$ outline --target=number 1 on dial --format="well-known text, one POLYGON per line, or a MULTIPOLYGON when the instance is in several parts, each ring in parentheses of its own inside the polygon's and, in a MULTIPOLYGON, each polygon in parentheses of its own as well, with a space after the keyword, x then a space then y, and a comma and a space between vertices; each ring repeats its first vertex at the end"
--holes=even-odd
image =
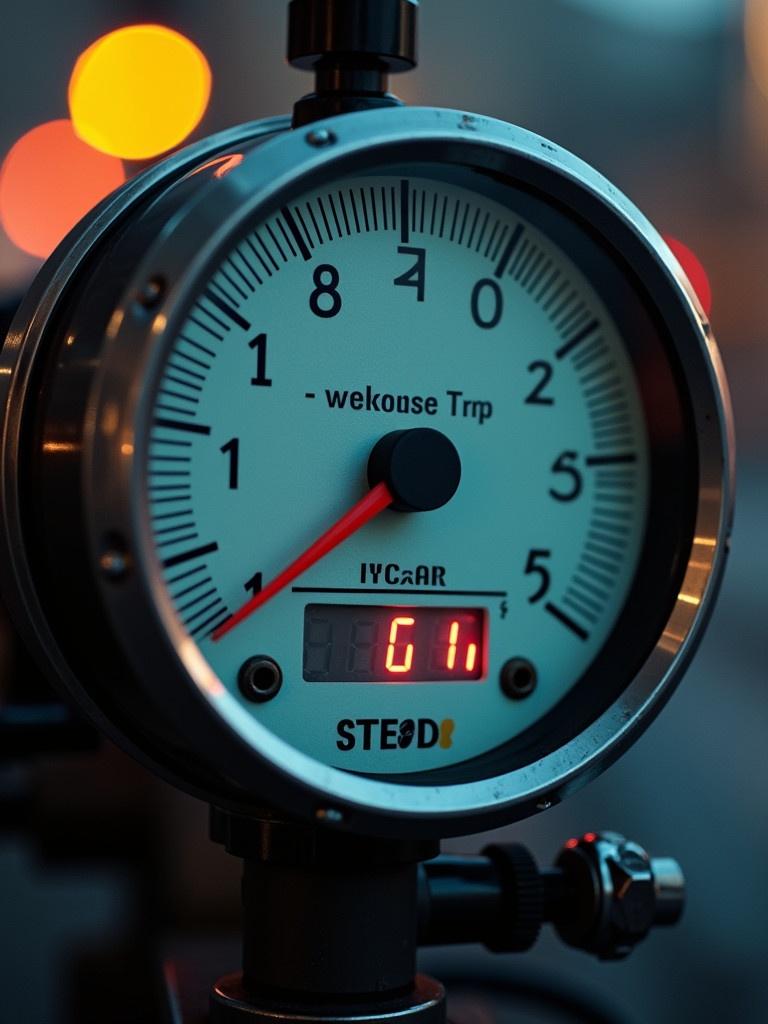
POLYGON ((262 333, 249 342, 249 347, 256 350, 257 358, 257 367, 256 376, 251 378, 251 385, 272 387, 272 380, 266 377, 267 333, 262 333))
POLYGON ((219 448, 221 453, 229 456, 229 464, 228 481, 229 489, 234 490, 238 490, 239 480, 239 438, 235 437, 219 448))

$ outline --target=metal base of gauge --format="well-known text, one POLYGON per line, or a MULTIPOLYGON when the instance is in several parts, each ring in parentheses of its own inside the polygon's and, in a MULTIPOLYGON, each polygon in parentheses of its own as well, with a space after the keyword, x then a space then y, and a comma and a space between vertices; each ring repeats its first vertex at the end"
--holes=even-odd
MULTIPOLYGON (((417 948, 482 942, 493 953, 525 952, 534 945, 543 922, 550 921, 566 943, 608 960, 624 958, 657 925, 675 924, 683 909, 684 883, 680 867, 669 858, 652 858, 642 847, 614 832, 593 832, 567 841, 553 867, 541 869, 527 849, 517 844, 492 844, 475 857, 439 856, 437 844, 387 841, 331 831, 271 817, 244 818, 214 807, 211 818, 211 837, 243 861, 242 973, 224 975, 211 990, 209 1024, 382 1024, 396 1020, 405 1024, 444 1024, 448 1020, 443 984, 417 972, 417 948)), ((546 986, 505 986, 507 996, 553 995, 546 986)), ((575 1018, 594 1022, 612 1019, 589 1014, 575 1018)))
MULTIPOLYGON (((448 1018, 452 1024, 564 1024, 627 1024, 631 1016, 615 999, 575 978, 565 977, 536 965, 507 961, 494 970, 487 956, 478 951, 468 954, 465 948, 441 953, 429 959, 428 968, 445 977, 447 992, 441 1019, 448 1018)), ((358 1024, 372 1024, 377 1021, 392 1023, 409 1020, 406 1015, 336 1016, 330 1014, 316 1017, 267 1011, 252 1006, 238 1007, 236 1000, 215 1006, 210 1003, 208 977, 216 972, 216 965, 229 962, 237 950, 234 942, 219 943, 210 940, 198 947, 193 955, 186 949, 183 956, 167 965, 165 975, 165 1003, 160 1019, 165 1024, 216 1024, 220 1022, 240 1024, 290 1024, 322 1024, 346 1024, 353 1019, 358 1024)))
POLYGON ((343 1009, 338 1006, 326 1008, 320 1005, 305 1008, 289 1007, 276 1005, 269 1007, 255 1003, 243 987, 242 975, 238 973, 221 978, 213 988, 210 998, 210 1024, 285 1024, 288 1019, 293 1024, 354 1024, 364 1021, 368 1024, 388 1024, 395 1021, 399 1024, 445 1024, 446 1016, 445 990, 440 983, 424 975, 417 975, 414 992, 396 1001, 349 1006, 343 1009))

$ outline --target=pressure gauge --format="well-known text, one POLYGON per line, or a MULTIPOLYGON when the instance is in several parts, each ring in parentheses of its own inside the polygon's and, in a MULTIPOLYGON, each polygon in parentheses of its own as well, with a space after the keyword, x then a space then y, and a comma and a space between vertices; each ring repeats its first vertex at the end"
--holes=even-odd
POLYGON ((3 355, 4 422, 2 484, 5 590, 20 628, 50 673, 110 735, 178 785, 243 814, 264 807, 378 834, 435 836, 480 830, 549 806, 611 762, 660 711, 697 643, 722 570, 729 528, 731 445, 728 400, 710 327, 676 261, 637 210, 597 173, 548 141, 499 121, 451 110, 391 108, 336 116, 293 131, 281 120, 246 126, 187 150, 126 187, 83 224, 47 266, 16 321, 3 355))

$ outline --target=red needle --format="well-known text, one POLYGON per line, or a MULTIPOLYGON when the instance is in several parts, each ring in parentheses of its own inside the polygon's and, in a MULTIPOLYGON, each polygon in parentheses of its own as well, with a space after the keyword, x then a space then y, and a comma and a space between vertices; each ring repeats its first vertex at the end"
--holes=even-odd
POLYGON ((265 587, 257 593, 211 634, 213 641, 219 640, 296 578, 385 509, 395 500, 387 484, 383 481, 375 486, 307 549, 265 587))

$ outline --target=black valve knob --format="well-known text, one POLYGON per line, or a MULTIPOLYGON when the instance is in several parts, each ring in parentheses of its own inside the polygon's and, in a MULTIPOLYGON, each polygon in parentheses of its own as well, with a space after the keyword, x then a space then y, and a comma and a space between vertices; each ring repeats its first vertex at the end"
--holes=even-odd
POLYGON ((638 844, 614 832, 586 833, 582 838, 568 841, 555 863, 563 871, 567 896, 554 916, 554 923, 561 938, 568 944, 595 954, 602 959, 621 959, 627 956, 655 925, 675 924, 684 908, 685 885, 681 867, 672 858, 653 858, 638 844))
POLYGON ((531 948, 537 940, 544 920, 545 904, 545 883, 532 854, 521 844, 491 844, 482 851, 496 870, 502 886, 502 894, 497 930, 485 936, 485 945, 493 952, 524 952, 531 948))
POLYGON ((290 0, 287 57, 292 66, 304 70, 314 70, 316 75, 316 91, 302 98, 294 107, 294 128, 328 116, 377 107, 399 105, 400 101, 388 92, 388 74, 411 70, 416 64, 416 32, 418 0, 290 0))
POLYGON ((656 926, 675 924, 683 911, 685 882, 679 864, 670 858, 652 858, 641 846, 613 832, 587 833, 581 838, 567 841, 553 869, 538 869, 532 855, 521 846, 497 844, 485 848, 481 857, 437 857, 420 868, 420 905, 419 942, 423 945, 481 941, 492 951, 523 951, 534 944, 543 921, 552 921, 564 942, 608 960, 623 958, 656 926))

